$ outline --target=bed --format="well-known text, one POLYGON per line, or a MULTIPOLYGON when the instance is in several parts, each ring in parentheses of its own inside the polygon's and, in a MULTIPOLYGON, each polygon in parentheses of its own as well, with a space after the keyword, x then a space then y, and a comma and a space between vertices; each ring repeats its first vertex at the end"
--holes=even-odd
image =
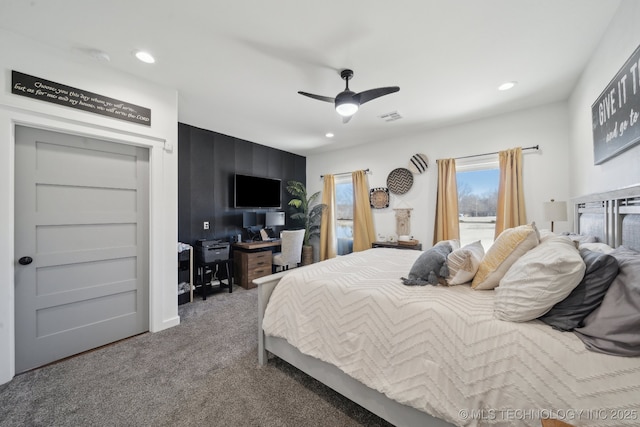
MULTIPOLYGON (((494 292, 473 290, 468 286, 411 287, 402 285, 399 278, 407 273, 421 252, 377 248, 254 280, 259 291, 259 364, 267 364, 269 353, 286 361, 396 426, 417 426, 540 425, 540 418, 558 418, 577 426, 606 425, 639 425, 640 419, 640 358, 612 356, 587 350, 581 340, 572 332, 560 332, 537 320, 521 323, 494 320, 494 292)), ((640 186, 574 199, 576 232, 591 235, 612 247, 623 246, 640 249, 640 186)))

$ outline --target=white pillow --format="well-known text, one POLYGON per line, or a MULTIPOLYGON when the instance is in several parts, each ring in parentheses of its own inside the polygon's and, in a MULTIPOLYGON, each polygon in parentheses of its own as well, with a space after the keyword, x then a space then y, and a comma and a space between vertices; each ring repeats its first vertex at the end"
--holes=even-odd
POLYGON ((459 285, 472 281, 484 256, 485 251, 479 240, 455 250, 447 256, 447 264, 449 271, 449 276, 447 279, 447 285, 459 285))
POLYGON ((513 228, 505 229, 498 237, 493 244, 487 251, 472 282, 472 288, 477 289, 494 289, 505 274, 514 262, 528 251, 538 245, 539 241, 539 234, 534 222, 530 224, 518 226, 513 228))
POLYGON ((550 238, 552 238, 557 236, 559 235, 555 233, 550 231, 551 230, 541 229, 543 230, 539 230, 539 237, 540 243, 550 238))
POLYGON ((520 322, 536 319, 546 313, 557 303, 565 299, 580 282, 584 276, 586 266, 574 244, 567 236, 556 236, 545 240, 518 259, 511 267, 500 281, 499 286, 495 289, 494 316, 501 320, 520 322))
POLYGON ((594 242, 596 243, 580 243, 578 247, 580 249, 587 249, 596 252, 607 254, 609 254, 614 251, 614 248, 604 243, 594 242))
POLYGON ((451 246, 452 250, 456 250, 460 248, 460 243, 459 239, 453 239, 449 240, 443 240, 436 243, 436 245, 439 244, 448 244, 451 246))

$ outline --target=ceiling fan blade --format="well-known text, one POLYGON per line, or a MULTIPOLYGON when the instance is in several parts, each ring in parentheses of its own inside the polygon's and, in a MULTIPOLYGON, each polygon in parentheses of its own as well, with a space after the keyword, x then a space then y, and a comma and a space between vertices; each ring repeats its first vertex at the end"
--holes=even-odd
POLYGON ((335 98, 318 95, 313 94, 304 92, 302 91, 298 91, 299 94, 315 99, 322 101, 333 103, 335 102, 335 98))
POLYGON ((376 98, 399 91, 400 89, 397 85, 392 87, 385 87, 372 89, 368 90, 358 93, 355 97, 359 99, 360 104, 363 104, 376 98))

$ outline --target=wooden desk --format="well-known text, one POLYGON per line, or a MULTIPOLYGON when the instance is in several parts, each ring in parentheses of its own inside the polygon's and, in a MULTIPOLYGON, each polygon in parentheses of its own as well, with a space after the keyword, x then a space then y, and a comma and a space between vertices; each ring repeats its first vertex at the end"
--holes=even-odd
POLYGON ((281 239, 269 241, 261 241, 241 242, 233 243, 233 247, 240 250, 245 251, 253 251, 261 249, 278 247, 281 246, 281 239))
POLYGON ((257 278, 272 274, 272 251, 281 246, 281 240, 275 240, 271 241, 263 241, 241 242, 232 244, 234 251, 234 276, 237 284, 246 289, 250 289, 256 286, 251 282, 257 278))

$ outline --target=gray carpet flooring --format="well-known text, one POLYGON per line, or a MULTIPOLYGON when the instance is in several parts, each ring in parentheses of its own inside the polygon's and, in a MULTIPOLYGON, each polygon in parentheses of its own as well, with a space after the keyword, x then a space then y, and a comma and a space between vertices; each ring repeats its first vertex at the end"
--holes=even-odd
POLYGON ((389 426, 389 424, 277 358, 271 359, 266 367, 257 365, 257 289, 247 290, 234 286, 234 293, 221 292, 179 307, 181 325, 153 334, 147 333, 16 376, 11 382, 0 386, 0 426, 319 426, 389 426))

